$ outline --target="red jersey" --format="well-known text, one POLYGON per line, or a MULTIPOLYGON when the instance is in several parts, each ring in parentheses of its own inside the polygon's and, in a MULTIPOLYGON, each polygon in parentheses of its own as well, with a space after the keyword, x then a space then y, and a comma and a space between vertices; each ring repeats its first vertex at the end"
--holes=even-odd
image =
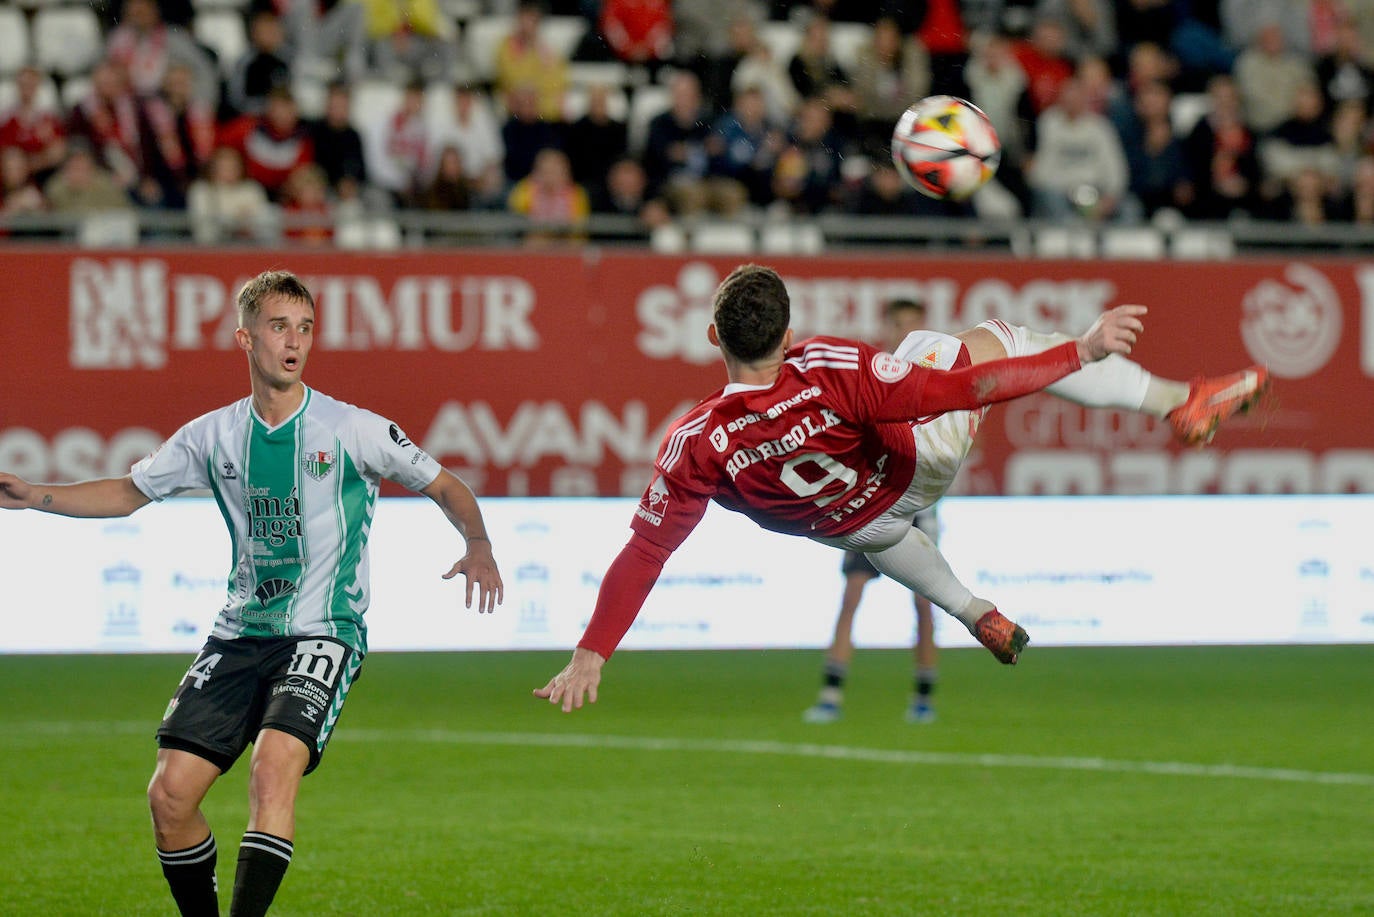
POLYGON ((930 369, 901 360, 868 345, 838 338, 816 337, 791 349, 775 381, 767 387, 731 384, 698 404, 669 428, 657 458, 655 476, 635 512, 631 539, 604 577, 592 619, 579 645, 608 658, 638 612, 667 558, 697 525, 711 500, 748 516, 763 528, 812 538, 849 535, 878 517, 905 493, 915 471, 915 443, 910 423, 934 414, 972 409, 1037 391, 1081 367, 1073 341, 1036 355, 947 371, 930 369))
POLYGON ((706 398, 670 427, 656 462, 656 476, 632 523, 634 531, 660 546, 674 550, 699 521, 709 500, 750 517, 763 528, 800 536, 838 537, 859 529, 892 505, 905 491, 915 469, 914 441, 909 424, 920 413, 921 396, 931 372, 856 342, 818 336, 791 349, 775 383, 765 388, 731 385, 706 398))

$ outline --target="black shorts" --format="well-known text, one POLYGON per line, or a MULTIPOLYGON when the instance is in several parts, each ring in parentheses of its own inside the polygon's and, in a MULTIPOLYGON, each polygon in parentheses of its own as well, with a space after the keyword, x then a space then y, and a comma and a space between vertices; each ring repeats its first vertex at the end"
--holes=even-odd
POLYGON ((341 641, 331 637, 248 637, 226 640, 211 636, 185 676, 169 704, 156 736, 160 747, 188 751, 212 762, 225 773, 265 726, 299 737, 311 751, 307 774, 318 765, 351 686, 358 677, 362 656, 341 641))
MULTIPOLYGON (((845 551, 841 566, 842 574, 846 577, 857 574, 866 575, 869 579, 883 576, 872 564, 865 553, 857 551, 845 551)), ((913 521, 913 526, 921 530, 933 541, 937 541, 938 533, 938 522, 935 509, 931 507, 917 513, 913 521)))

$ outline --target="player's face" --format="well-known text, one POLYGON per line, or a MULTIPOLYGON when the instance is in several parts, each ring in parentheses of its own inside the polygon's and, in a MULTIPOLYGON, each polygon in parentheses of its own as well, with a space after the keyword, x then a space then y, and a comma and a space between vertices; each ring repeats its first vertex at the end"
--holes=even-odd
POLYGON ((299 383, 313 342, 314 310, 307 302, 275 294, 265 298, 251 328, 240 330, 240 343, 248 352, 252 371, 259 378, 273 387, 286 388, 299 383))
POLYGON ((925 314, 923 310, 913 309, 900 309, 889 315, 887 320, 888 346, 889 350, 895 350, 906 337, 911 332, 925 328, 925 314))

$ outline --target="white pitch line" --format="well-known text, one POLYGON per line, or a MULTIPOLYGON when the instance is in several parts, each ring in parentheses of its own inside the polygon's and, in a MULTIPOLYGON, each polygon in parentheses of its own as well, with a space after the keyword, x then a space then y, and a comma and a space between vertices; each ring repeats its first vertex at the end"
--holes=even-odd
MULTIPOLYGON (((425 744, 634 750, 638 751, 762 755, 840 760, 885 764, 1051 770, 1249 780, 1306 784, 1374 787, 1374 774, 1311 771, 1226 764, 1117 760, 1091 757, 1041 756, 992 753, 973 754, 750 740, 714 740, 606 735, 460 731, 439 729, 425 730, 350 729, 345 726, 332 738, 333 742, 387 743, 410 742, 425 744)), ((152 735, 157 725, 151 721, 51 721, 11 724, 0 736, 0 747, 47 738, 123 735, 152 735)))
POLYGON ((731 740, 704 740, 606 735, 480 732, 440 730, 380 730, 358 729, 339 731, 334 741, 385 742, 408 741, 420 743, 463 745, 490 745, 768 755, 910 765, 1035 769, 1259 780, 1280 782, 1374 787, 1374 774, 1309 771, 1224 764, 1212 765, 1184 762, 1161 762, 1030 755, 948 753, 769 741, 731 740))

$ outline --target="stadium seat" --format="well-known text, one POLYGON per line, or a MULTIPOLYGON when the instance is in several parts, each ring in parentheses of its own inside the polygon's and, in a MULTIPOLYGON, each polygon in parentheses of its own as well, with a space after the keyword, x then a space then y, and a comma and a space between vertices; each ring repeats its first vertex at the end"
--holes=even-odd
POLYGON ((241 12, 231 9, 209 9, 197 12, 192 28, 195 38, 216 53, 221 71, 226 75, 232 72, 238 60, 248 48, 248 40, 245 22, 241 12))
POLYGON ((514 17, 510 15, 489 15, 477 17, 468 21, 465 26, 464 37, 467 59, 473 78, 480 82, 489 82, 494 78, 496 56, 499 46, 506 36, 510 34, 514 26, 514 17))
POLYGON ((872 25, 861 23, 836 22, 831 24, 830 35, 831 52, 836 61, 851 80, 854 76, 861 47, 872 45, 873 35, 872 25))
POLYGON ((18 8, 3 5, 0 9, 0 75, 11 75, 30 62, 31 54, 29 27, 24 15, 18 8))
POLYGON ((1141 227, 1107 227, 1102 230, 1100 256, 1106 258, 1156 260, 1163 258, 1166 252, 1164 235, 1152 227, 1141 227))
POLYGON ((440 0, 440 8, 447 17, 459 23, 463 23, 480 15, 483 9, 483 3, 478 0, 440 0))
POLYGON ((785 70, 800 47, 802 36, 801 29, 793 23, 768 21, 758 25, 759 36, 763 43, 769 47, 774 61, 782 66, 785 70))
POLYGON ((295 73, 291 81, 291 91, 301 117, 305 119, 318 119, 323 117, 327 98, 328 88, 325 82, 309 74, 295 73))
POLYGON ((338 248, 349 250, 394 250, 401 247, 402 234, 396 221, 383 217, 363 218, 343 220, 337 223, 334 242, 338 248))
POLYGON ((691 249, 695 252, 703 254, 747 254, 753 252, 757 246, 756 234, 751 227, 734 222, 713 221, 700 223, 691 231, 691 249))
POLYGON ((1050 258, 1093 258, 1097 252, 1097 245, 1093 229, 1082 227, 1043 226, 1035 229, 1033 237, 1034 253, 1037 257, 1050 258))
POLYGON ((806 223, 780 222, 767 224, 760 230, 759 248, 762 253, 781 255, 801 254, 812 255, 821 253, 824 248, 824 237, 817 225, 806 223))
POLYGON ((88 96, 91 90, 91 82, 90 78, 83 76, 69 78, 63 82, 60 92, 61 106, 69 112, 88 96))
MULTIPOLYGON (((59 109, 59 94, 53 79, 45 75, 40 84, 38 92, 37 104, 40 110, 49 111, 55 111, 59 109)), ((17 88, 14 79, 7 78, 0 81, 0 114, 7 112, 17 104, 17 88)), ((70 107, 63 100, 62 107, 70 107)))
POLYGON ((1175 135, 1181 138, 1188 136, 1200 119, 1210 112, 1210 101, 1206 93, 1179 93, 1173 97, 1170 106, 1170 120, 1175 135))
POLYGON ((587 21, 581 16, 546 16, 541 23, 540 36, 553 51, 565 59, 569 59, 587 30, 587 21))
POLYGON ((1235 241, 1231 234, 1225 230, 1190 228, 1184 227, 1173 231, 1170 240, 1170 254, 1174 259, 1188 260, 1230 259, 1235 253, 1235 241))
MULTIPOLYGON (((587 112, 590 87, 582 85, 572 85, 565 94, 563 107, 564 119, 570 123, 582 117, 587 112)), ((608 101, 609 114, 613 120, 628 121, 629 104, 625 91, 615 87, 611 92, 608 101)))
POLYGON ((686 232, 677 223, 670 223, 654 228, 650 235, 650 246, 653 251, 660 254, 681 254, 687 251, 688 243, 686 232))
POLYGON ((44 7, 35 13, 32 25, 33 29, 34 62, 41 68, 64 77, 89 72, 102 55, 104 48, 100 25, 95 13, 90 6, 74 6, 44 7))
POLYGON ((572 61, 568 67, 568 81, 571 86, 587 86, 601 84, 622 87, 630 84, 630 71, 626 65, 617 61, 595 62, 584 62, 572 61))
POLYGON ((128 248, 136 246, 139 240, 139 223, 137 214, 131 210, 114 210, 89 214, 78 224, 77 241, 82 248, 128 248))
POLYGON ((641 155, 647 138, 648 123, 657 115, 670 109, 670 92, 668 87, 655 84, 650 84, 636 88, 630 100, 627 122, 628 145, 631 153, 637 156, 641 155))

